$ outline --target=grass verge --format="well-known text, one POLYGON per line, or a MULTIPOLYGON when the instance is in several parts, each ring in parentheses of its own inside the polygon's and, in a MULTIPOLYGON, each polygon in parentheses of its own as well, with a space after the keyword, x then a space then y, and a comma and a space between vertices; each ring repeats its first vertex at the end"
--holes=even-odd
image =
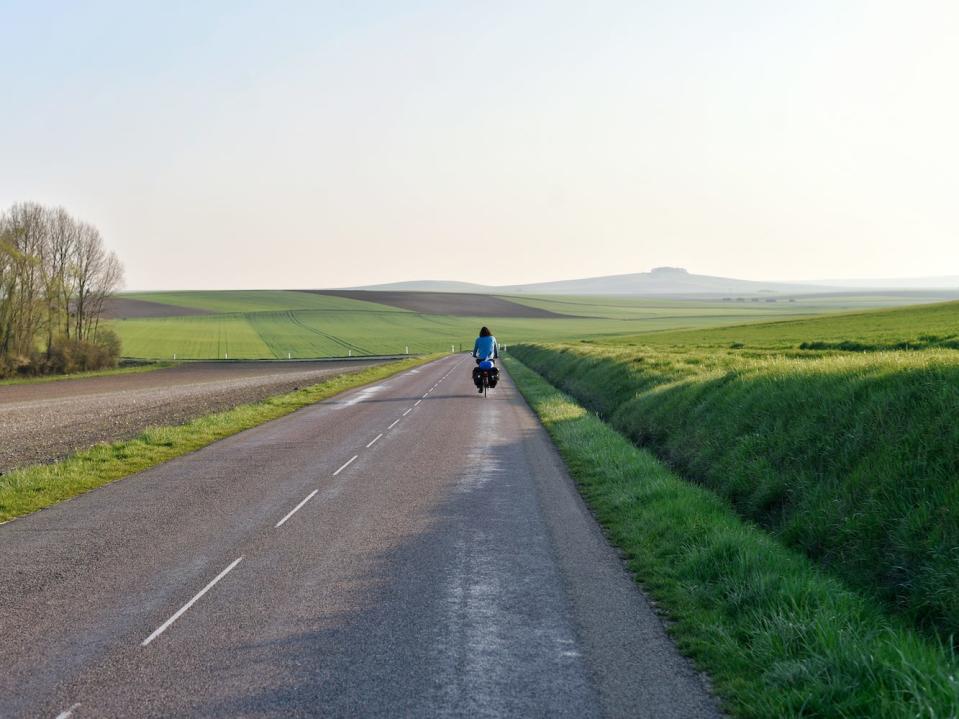
POLYGON ((519 359, 601 416, 639 446, 649 449, 684 478, 702 485, 731 502, 741 515, 765 528, 786 546, 804 553, 858 591, 879 599, 887 610, 945 641, 959 639, 959 423, 959 354, 949 349, 796 358, 779 354, 695 348, 669 349, 578 345, 519 345, 510 349, 519 359))
POLYGON ((135 366, 66 374, 47 375, 34 377, 19 377, 0 379, 0 386, 27 384, 35 384, 94 377, 144 373, 173 366, 173 362, 152 362, 135 366))
POLYGON ((99 445, 77 453, 57 463, 22 468, 0 477, 0 523, 21 516, 199 449, 216 441, 284 415, 352 388, 380 380, 407 369, 436 359, 436 354, 378 365, 358 372, 334 376, 315 385, 201 417, 184 424, 149 428, 134 439, 99 445))
POLYGON ((679 479, 649 452, 641 449, 512 357, 505 362, 520 390, 548 430, 582 492, 613 543, 620 547, 640 582, 673 620, 669 630, 681 649, 709 674, 727 710, 740 717, 872 717, 940 719, 959 716, 959 661, 950 649, 916 633, 884 614, 877 605, 816 568, 811 561, 739 518, 728 503, 707 490, 679 479))

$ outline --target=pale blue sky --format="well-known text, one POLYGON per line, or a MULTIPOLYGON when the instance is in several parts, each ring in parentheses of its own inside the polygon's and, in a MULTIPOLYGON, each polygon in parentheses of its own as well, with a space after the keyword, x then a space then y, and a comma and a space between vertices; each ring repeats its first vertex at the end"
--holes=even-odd
POLYGON ((61 205, 99 226, 126 264, 129 288, 238 287, 316 287, 428 278, 504 283, 637 271, 665 263, 704 273, 768 279, 959 274, 959 93, 959 3, 949 1, 815 0, 800 2, 262 2, 0 2, 0 207, 25 198, 61 205), (491 261, 477 261, 482 245, 498 248, 491 261))

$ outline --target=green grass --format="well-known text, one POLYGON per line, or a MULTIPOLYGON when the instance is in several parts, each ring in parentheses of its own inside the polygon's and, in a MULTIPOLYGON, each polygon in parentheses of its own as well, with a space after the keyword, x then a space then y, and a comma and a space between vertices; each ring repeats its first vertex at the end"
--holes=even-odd
POLYGON ((379 380, 436 358, 424 357, 388 363, 352 373, 335 376, 309 387, 199 418, 185 424, 150 428, 134 439, 95 446, 56 463, 18 469, 0 477, 0 522, 38 510, 116 480, 144 470, 244 430, 282 416, 351 388, 379 380))
POLYGON ((109 323, 121 338, 123 355, 129 357, 157 359, 171 359, 175 355, 177 359, 253 359, 272 358, 276 357, 245 315, 219 315, 120 320, 109 323))
POLYGON ((846 313, 808 319, 728 327, 706 331, 667 332, 619 339, 619 343, 653 344, 663 346, 727 347, 737 342, 747 348, 773 349, 799 348, 806 344, 811 349, 829 349, 871 351, 886 349, 940 347, 959 348, 959 301, 853 313, 846 313))
POLYGON ((944 637, 959 633, 959 423, 959 353, 941 350, 820 356, 802 359, 779 355, 684 348, 581 346, 515 346, 511 351, 642 446, 648 447, 678 471, 731 501, 742 515, 762 525, 787 545, 802 552, 917 627, 944 637))
POLYGON ((94 377, 132 374, 148 372, 172 366, 171 362, 153 362, 153 363, 134 366, 58 375, 49 375, 34 377, 19 377, 0 380, 0 386, 26 384, 35 384, 94 377))
POLYGON ((682 650, 708 672, 727 709, 739 717, 871 717, 943 719, 959 715, 959 664, 951 651, 909 630, 837 580, 819 571, 811 562, 740 519, 725 501, 703 488, 679 479, 649 452, 639 449, 595 416, 515 360, 506 359, 510 373, 550 433, 586 499, 613 542, 622 549, 635 575, 673 620, 668 629, 682 650))

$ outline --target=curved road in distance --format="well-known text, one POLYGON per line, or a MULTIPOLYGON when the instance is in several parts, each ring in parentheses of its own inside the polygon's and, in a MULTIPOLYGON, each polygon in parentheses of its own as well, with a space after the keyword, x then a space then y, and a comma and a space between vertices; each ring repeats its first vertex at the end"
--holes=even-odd
POLYGON ((389 716, 712 717, 720 715, 702 681, 675 649, 657 618, 590 516, 544 430, 506 375, 488 400, 478 396, 470 380, 471 360, 460 355, 446 358, 296 412, 178 459, 0 527, 0 717, 389 716))

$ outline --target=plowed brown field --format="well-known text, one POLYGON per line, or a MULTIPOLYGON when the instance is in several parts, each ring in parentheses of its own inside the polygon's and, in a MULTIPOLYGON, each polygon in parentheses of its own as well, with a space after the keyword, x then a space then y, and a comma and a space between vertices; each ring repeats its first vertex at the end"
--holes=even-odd
POLYGON ((212 314, 208 311, 196 308, 183 307, 148 301, 121 297, 115 297, 109 299, 105 302, 102 317, 107 319, 166 317, 203 315, 212 314))

